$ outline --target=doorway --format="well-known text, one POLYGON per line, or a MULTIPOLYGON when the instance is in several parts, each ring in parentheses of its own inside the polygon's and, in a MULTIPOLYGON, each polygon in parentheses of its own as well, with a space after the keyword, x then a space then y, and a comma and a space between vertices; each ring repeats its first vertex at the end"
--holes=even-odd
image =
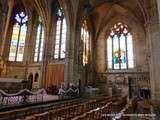
POLYGON ((33 74, 31 72, 28 78, 28 83, 27 87, 30 91, 32 89, 33 79, 33 74))

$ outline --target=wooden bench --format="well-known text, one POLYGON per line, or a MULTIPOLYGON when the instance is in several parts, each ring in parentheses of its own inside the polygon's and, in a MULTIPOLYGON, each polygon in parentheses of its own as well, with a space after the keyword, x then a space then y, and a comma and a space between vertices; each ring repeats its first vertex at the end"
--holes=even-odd
MULTIPOLYGON (((112 102, 108 103, 106 105, 101 107, 102 108, 97 108, 84 113, 82 115, 78 116, 77 116, 71 120, 102 120, 103 116, 101 116, 105 113, 103 112, 107 113, 106 112, 105 110, 109 110, 112 103, 112 102)), ((110 120, 108 118, 110 117, 106 117, 103 119, 108 120, 110 120)))
POLYGON ((133 114, 136 108, 135 107, 137 103, 137 99, 135 98, 131 100, 119 113, 115 116, 115 120, 130 120, 130 116, 127 116, 127 114, 133 114))
POLYGON ((108 106, 108 103, 113 103, 110 101, 115 101, 115 97, 102 97, 104 98, 90 100, 86 102, 80 102, 74 101, 70 103, 68 103, 69 101, 65 103, 64 104, 56 107, 51 108, 53 109, 48 110, 48 113, 44 112, 41 112, 43 113, 33 115, 36 119, 37 120, 41 120, 42 117, 47 118, 43 120, 66 120, 75 119, 75 118, 79 119, 83 118, 85 120, 85 119, 96 120, 101 119, 103 114, 106 114, 111 113, 111 105, 108 106), (83 116, 85 117, 80 117, 83 116))

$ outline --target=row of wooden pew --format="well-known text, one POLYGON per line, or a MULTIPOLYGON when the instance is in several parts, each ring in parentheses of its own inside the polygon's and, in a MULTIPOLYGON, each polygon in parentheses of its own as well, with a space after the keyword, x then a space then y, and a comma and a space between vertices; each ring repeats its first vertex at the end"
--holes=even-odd
POLYGON ((112 102, 111 102, 107 103, 107 104, 103 106, 89 111, 84 113, 83 114, 72 119, 73 120, 102 120, 103 117, 104 119, 107 120, 111 119, 111 117, 105 116, 105 115, 110 113, 111 115, 111 108, 112 102))
POLYGON ((78 117, 71 119, 74 120, 112 120, 113 116, 111 115, 114 115, 117 111, 119 108, 123 108, 126 105, 127 101, 126 96, 118 98, 112 98, 112 100, 108 101, 110 100, 106 101, 102 101, 100 102, 102 106, 99 107, 95 109, 89 111, 85 113, 80 116, 76 116, 78 117))
POLYGON ((45 111, 53 110, 54 109, 61 108, 73 105, 73 104, 77 104, 83 102, 85 102, 80 98, 76 99, 69 100, 63 101, 61 101, 53 103, 45 104, 36 106, 32 106, 23 108, 19 108, 12 110, 1 112, 0 113, 0 120, 16 120, 18 118, 24 118, 24 116, 29 116, 34 114, 45 113, 45 111))
POLYGON ((128 104, 126 104, 126 106, 118 113, 116 115, 113 119, 114 120, 130 120, 130 118, 133 114, 135 111, 137 104, 137 99, 135 98, 131 100, 131 102, 130 100, 128 104))
POLYGON ((112 111, 115 112, 113 108, 115 108, 124 107, 126 103, 126 96, 124 97, 119 98, 116 96, 109 97, 103 96, 104 97, 100 97, 93 100, 89 100, 86 102, 72 104, 68 106, 56 108, 56 109, 49 110, 49 111, 37 114, 34 114, 21 119, 19 120, 73 120, 100 120, 103 118, 105 118, 105 120, 109 120, 112 118, 104 115, 111 114, 112 111))
POLYGON ((141 119, 142 120, 159 120, 160 116, 160 103, 159 105, 160 102, 158 101, 147 99, 144 100, 139 102, 138 103, 138 108, 140 113, 142 114, 141 119))

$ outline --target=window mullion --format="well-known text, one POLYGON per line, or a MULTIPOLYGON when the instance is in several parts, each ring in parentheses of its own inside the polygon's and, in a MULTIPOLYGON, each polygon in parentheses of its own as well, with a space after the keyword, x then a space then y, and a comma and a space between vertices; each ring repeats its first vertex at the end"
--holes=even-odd
POLYGON ((63 18, 61 18, 60 31, 59 46, 59 49, 58 58, 61 59, 61 48, 62 38, 62 34, 63 22, 63 18))
POLYGON ((118 45, 119 49, 118 56, 119 68, 120 70, 121 68, 121 60, 120 62, 121 57, 120 59, 121 54, 120 43, 120 37, 121 35, 119 33, 118 38, 118 45))
POLYGON ((125 39, 126 51, 126 60, 127 70, 128 68, 128 52, 127 39, 127 35, 125 35, 125 39))
POLYGON ((112 40, 112 67, 114 70, 114 45, 113 42, 114 44, 113 39, 114 41, 113 37, 115 36, 111 36, 112 40))

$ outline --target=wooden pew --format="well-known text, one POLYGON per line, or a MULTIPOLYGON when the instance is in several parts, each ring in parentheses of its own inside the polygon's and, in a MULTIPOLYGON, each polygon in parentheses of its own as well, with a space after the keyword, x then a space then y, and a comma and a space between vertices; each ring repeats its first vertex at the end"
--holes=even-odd
POLYGON ((116 113, 120 112, 125 106, 127 103, 127 96, 122 96, 124 97, 121 97, 115 100, 116 102, 113 103, 112 107, 112 111, 116 113))
POLYGON ((34 114, 35 120, 49 120, 49 112, 43 112, 45 113, 35 114, 35 116, 34 114))
POLYGON ((36 119, 37 120, 41 120, 43 118, 47 118, 43 120, 68 120, 76 118, 78 116, 79 119, 82 118, 84 119, 97 120, 102 118, 102 114, 107 114, 111 112, 111 104, 109 107, 107 104, 112 102, 110 101, 114 101, 118 98, 115 99, 115 97, 100 97, 102 98, 86 101, 88 102, 80 102, 74 101, 69 103, 67 102, 62 105, 58 106, 59 107, 54 107, 47 112, 48 113, 44 112, 43 114, 43 112, 39 114, 35 114, 34 116, 36 119), (83 116, 84 116, 85 113, 85 117, 80 117, 83 116))
MULTIPOLYGON (((97 108, 84 113, 85 114, 83 114, 79 116, 77 116, 71 120, 102 120, 103 116, 102 115, 104 114, 104 110, 105 112, 106 113, 105 109, 106 110, 109 110, 112 103, 111 101, 110 103, 106 104, 107 105, 100 107, 102 108, 97 108)), ((106 117, 103 119, 108 120, 110 120, 108 118, 110 117, 106 117)))
MULTIPOLYGON (((29 116, 24 119, 25 120, 36 120, 35 116, 29 116)), ((20 120, 22 119, 18 119, 16 120, 20 120)))
POLYGON ((115 117, 115 120, 130 120, 130 116, 128 116, 129 114, 133 114, 136 108, 136 105, 137 105, 137 99, 135 98, 131 100, 115 117), (128 114, 128 115, 127 115, 128 114))

